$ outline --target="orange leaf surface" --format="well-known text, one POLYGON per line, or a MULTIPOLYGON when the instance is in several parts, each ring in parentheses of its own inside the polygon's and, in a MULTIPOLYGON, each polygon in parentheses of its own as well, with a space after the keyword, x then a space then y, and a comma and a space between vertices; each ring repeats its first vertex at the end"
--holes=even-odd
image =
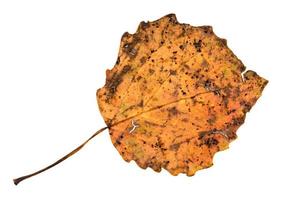
POLYGON ((195 27, 188 24, 179 23, 174 15, 170 14, 156 21, 150 22, 141 22, 135 34, 125 33, 122 37, 117 61, 113 69, 106 71, 106 85, 97 91, 97 99, 100 111, 109 129, 112 142, 124 160, 129 161, 134 160, 142 168, 151 167, 154 171, 159 171, 164 168, 174 175, 184 173, 191 176, 198 170, 210 167, 215 153, 228 148, 230 142, 236 138, 236 131, 244 122, 246 114, 256 102, 268 81, 251 71, 245 71, 245 67, 227 46, 226 40, 218 37, 213 33, 212 27, 206 26, 195 27))

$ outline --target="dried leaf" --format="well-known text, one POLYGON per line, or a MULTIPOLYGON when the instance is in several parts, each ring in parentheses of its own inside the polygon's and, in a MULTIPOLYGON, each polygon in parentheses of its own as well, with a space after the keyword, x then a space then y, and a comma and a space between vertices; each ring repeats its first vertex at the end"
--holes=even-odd
POLYGON ((206 26, 195 27, 188 24, 178 23, 174 13, 153 22, 141 22, 136 33, 132 34, 125 33, 122 38, 117 61, 113 69, 106 71, 106 85, 97 91, 97 99, 101 114, 109 128, 112 142, 124 160, 129 161, 134 160, 142 168, 151 167, 154 171, 159 171, 164 168, 174 175, 184 173, 190 176, 195 174, 197 170, 210 167, 215 153, 228 148, 230 142, 236 138, 236 131, 244 122, 246 114, 256 102, 268 81, 251 71, 245 71, 245 67, 227 46, 226 40, 218 37, 213 33, 212 27, 206 26))
POLYGON ((198 170, 210 167, 215 153, 228 148, 230 142, 236 138, 236 131, 244 122, 246 114, 256 102, 268 81, 249 70, 245 72, 245 67, 227 46, 226 40, 216 36, 210 26, 203 26, 197 27, 178 23, 174 13, 153 22, 141 22, 136 33, 132 34, 125 33, 122 38, 117 61, 113 69, 106 71, 106 85, 97 91, 97 99, 100 110, 107 126, 98 130, 89 138, 75 149, 52 164, 40 170, 13 180, 15 185, 26 179, 39 174, 57 165, 78 152, 94 137, 108 128, 110 132, 111 140, 122 157, 127 161, 134 160, 142 168, 150 167, 158 173, 163 167, 173 175, 183 173, 192 176, 198 170))

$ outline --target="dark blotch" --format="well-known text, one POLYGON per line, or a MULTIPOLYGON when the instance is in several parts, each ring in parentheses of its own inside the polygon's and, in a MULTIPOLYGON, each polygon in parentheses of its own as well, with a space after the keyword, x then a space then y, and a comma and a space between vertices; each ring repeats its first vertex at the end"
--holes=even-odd
POLYGON ((179 115, 179 112, 176 107, 173 107, 168 109, 169 115, 169 117, 176 116, 178 113, 179 115))
POLYGON ((134 35, 133 41, 129 43, 126 43, 123 47, 123 51, 131 58, 135 58, 137 54, 137 48, 135 48, 138 42, 140 42, 140 38, 136 35, 134 35))
POLYGON ((109 101, 114 95, 117 89, 117 88, 122 81, 123 80, 123 76, 131 70, 131 66, 129 65, 125 65, 122 70, 118 73, 117 72, 113 74, 113 75, 110 80, 107 80, 106 83, 106 88, 108 88, 108 93, 106 94, 107 96, 107 101, 109 101))
POLYGON ((135 79, 138 81, 143 77, 141 76, 139 76, 135 79))
POLYGON ((170 22, 175 23, 177 23, 177 19, 175 14, 169 14, 164 17, 168 17, 170 22))
POLYGON ((219 143, 218 140, 217 140, 214 138, 210 137, 210 138, 205 139, 204 144, 206 145, 210 148, 212 146, 214 146, 218 144, 219 143))
POLYGON ((195 40, 194 40, 193 44, 197 51, 197 52, 201 52, 201 46, 202 40, 197 40, 199 41, 195 40))
POLYGON ((176 70, 170 70, 170 75, 176 75, 177 74, 176 70))
POLYGON ((170 145, 170 150, 175 151, 177 151, 179 149, 180 145, 180 143, 178 143, 170 145))
POLYGON ((144 103, 144 101, 142 99, 138 105, 137 103, 137 106, 142 107, 143 107, 144 103))
POLYGON ((120 57, 118 57, 116 63, 117 66, 120 62, 120 57))
POLYGON ((202 30, 203 28, 204 33, 209 34, 213 33, 213 30, 211 26, 201 26, 202 30))
POLYGON ((250 111, 250 110, 252 106, 251 104, 245 101, 241 101, 240 103, 243 108, 243 110, 245 113, 250 111))
POLYGON ((146 62, 147 59, 144 55, 142 58, 141 56, 140 63, 143 64, 146 62))
POLYGON ((149 70, 149 74, 151 75, 156 71, 150 68, 149 70))
POLYGON ((144 30, 150 26, 149 22, 142 21, 139 26, 140 29, 144 30))

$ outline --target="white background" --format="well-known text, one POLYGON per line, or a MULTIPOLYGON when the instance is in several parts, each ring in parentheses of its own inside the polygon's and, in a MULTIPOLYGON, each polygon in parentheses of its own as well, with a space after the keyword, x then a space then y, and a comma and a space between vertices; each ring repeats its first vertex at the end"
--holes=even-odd
POLYGON ((0 5, 0 194, 0 200, 37 199, 85 199, 249 199, 283 199, 284 171, 283 158, 284 151, 283 110, 283 57, 284 33, 283 22, 284 16, 281 1, 211 1, 180 1, 176 0, 128 1, 91 1, 27 0, 23 1, 1 0, 0 5), (247 116, 245 124, 238 130, 238 139, 230 145, 230 149, 215 156, 213 167, 200 171, 193 177, 182 175, 174 177, 164 170, 160 173, 156 173, 150 169, 142 170, 134 162, 126 163, 114 148, 106 131, 98 136, 76 155, 48 172, 23 182, 17 186, 13 185, 12 179, 39 169, 51 163, 74 148, 98 129, 105 125, 97 107, 96 90, 105 83, 105 70, 112 67, 116 60, 120 39, 125 30, 133 34, 140 21, 155 20, 169 13, 175 13, 179 21, 193 25, 212 25, 216 34, 227 39, 229 46, 247 67, 270 81, 259 100, 247 116))

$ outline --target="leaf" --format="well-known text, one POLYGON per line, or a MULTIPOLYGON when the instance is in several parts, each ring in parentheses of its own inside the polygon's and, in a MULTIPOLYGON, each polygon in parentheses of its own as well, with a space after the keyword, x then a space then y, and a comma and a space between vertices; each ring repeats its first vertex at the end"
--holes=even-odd
POLYGON ((244 122, 246 114, 256 102, 268 81, 249 70, 245 72, 245 67, 227 46, 226 40, 218 37, 213 33, 212 27, 206 26, 195 27, 187 24, 179 23, 173 13, 153 22, 141 22, 136 33, 132 34, 125 33, 122 37, 117 61, 113 69, 106 71, 106 82, 103 88, 97 90, 97 99, 100 111, 107 125, 108 126, 100 129, 78 147, 52 164, 40 170, 25 176, 20 177, 13 180, 16 185, 26 179, 39 174, 57 165, 78 152, 94 137, 108 128, 114 145, 124 160, 129 161, 133 160, 142 168, 150 167, 158 173, 163 168, 167 170, 173 175, 184 173, 189 176, 194 175, 196 171, 212 166, 214 153, 228 148, 230 142, 237 138, 236 131, 244 122))
POLYGON ((179 23, 173 13, 153 22, 141 22, 136 33, 132 34, 125 33, 122 37, 117 61, 113 69, 106 71, 106 85, 97 91, 97 99, 100 111, 109 129, 112 142, 124 160, 129 161, 133 160, 142 168, 150 167, 158 173, 163 167, 173 175, 184 173, 191 176, 198 170, 211 167, 214 153, 227 149, 230 142, 236 138, 236 131, 244 122, 246 114, 256 102, 268 81, 251 71, 245 71, 245 67, 227 46, 226 40, 218 37, 213 33, 212 27, 206 26, 195 27, 187 24, 179 23))

